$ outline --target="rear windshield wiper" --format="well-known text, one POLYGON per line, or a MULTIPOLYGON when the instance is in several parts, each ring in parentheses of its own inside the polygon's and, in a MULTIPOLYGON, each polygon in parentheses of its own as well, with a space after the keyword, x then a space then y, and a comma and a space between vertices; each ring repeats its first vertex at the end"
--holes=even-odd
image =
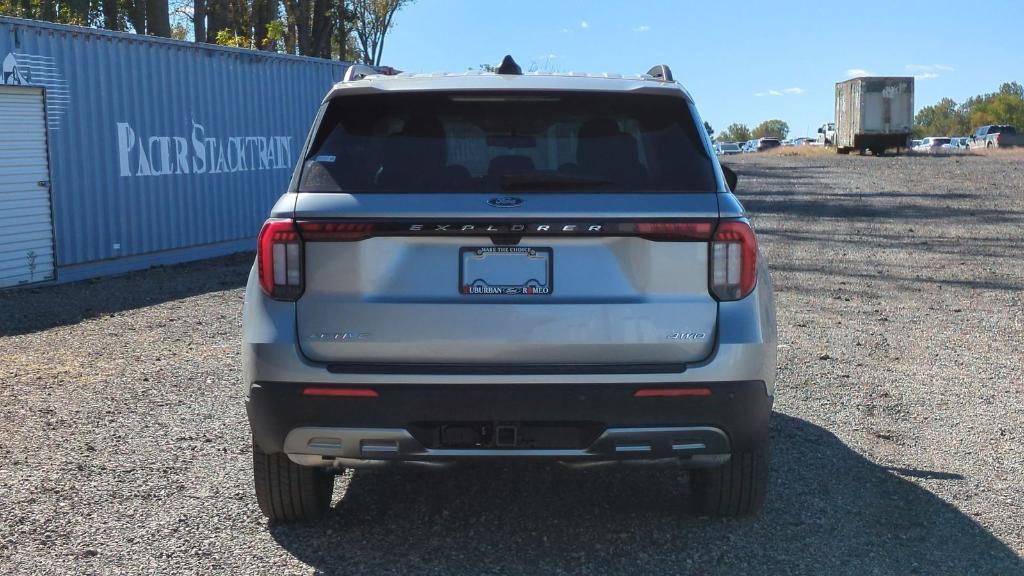
POLYGON ((571 190, 591 188, 604 186, 613 183, 604 179, 566 174, 533 174, 527 173, 506 175, 502 177, 501 186, 503 190, 571 190))

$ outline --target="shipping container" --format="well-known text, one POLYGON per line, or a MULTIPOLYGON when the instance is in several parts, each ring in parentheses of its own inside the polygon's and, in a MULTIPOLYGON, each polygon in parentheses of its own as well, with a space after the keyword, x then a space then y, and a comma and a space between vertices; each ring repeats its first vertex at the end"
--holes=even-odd
POLYGON ((44 281, 65 281, 252 249, 254 238, 271 206, 284 190, 322 98, 334 82, 342 80, 348 63, 0 17, 0 287, 44 281))
POLYGON ((882 154, 888 149, 894 148, 899 149, 907 148, 914 120, 914 77, 860 77, 836 84, 835 95, 836 137, 837 152, 844 154, 856 149, 862 153, 869 149, 876 154, 882 154))

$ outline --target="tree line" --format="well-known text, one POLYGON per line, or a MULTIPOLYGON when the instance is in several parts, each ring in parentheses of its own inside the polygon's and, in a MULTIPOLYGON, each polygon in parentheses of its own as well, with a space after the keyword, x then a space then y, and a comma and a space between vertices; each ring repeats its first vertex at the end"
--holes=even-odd
POLYGON ((411 0, 0 0, 0 15, 78 25, 207 43, 357 62, 373 65, 381 65, 385 37, 394 25, 394 15, 411 0))
POLYGON ((972 134, 978 127, 993 124, 1007 124, 1015 126, 1019 130, 1024 130, 1024 86, 1017 82, 1002 83, 997 92, 974 96, 959 104, 951 98, 943 98, 936 104, 922 108, 916 115, 913 132, 915 137, 940 136, 964 136, 972 134))
POLYGON ((788 136, 790 129, 787 123, 779 119, 771 119, 760 123, 752 130, 742 123, 735 123, 731 124, 714 139, 718 142, 740 142, 767 137, 772 138, 784 139, 788 136))

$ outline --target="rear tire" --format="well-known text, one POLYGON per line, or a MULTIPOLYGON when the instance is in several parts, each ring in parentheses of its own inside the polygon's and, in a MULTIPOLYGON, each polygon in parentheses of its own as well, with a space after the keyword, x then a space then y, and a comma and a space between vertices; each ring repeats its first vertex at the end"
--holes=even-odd
POLYGON ((255 491, 260 509, 269 520, 280 522, 305 522, 319 520, 329 508, 333 492, 334 480, 333 473, 316 468, 301 466, 291 461, 285 453, 267 454, 254 444, 253 449, 253 467, 255 491))
POLYGON ((762 508, 767 490, 768 478, 768 443, 766 439, 759 447, 751 451, 734 453, 727 464, 713 468, 691 470, 690 477, 692 506, 695 513, 707 516, 739 516, 755 514, 762 508))

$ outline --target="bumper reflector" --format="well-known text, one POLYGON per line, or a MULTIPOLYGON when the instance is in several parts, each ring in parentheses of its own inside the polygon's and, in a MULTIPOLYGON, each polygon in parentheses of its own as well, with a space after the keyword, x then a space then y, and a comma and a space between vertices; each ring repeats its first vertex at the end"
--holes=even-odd
POLYGON ((649 389, 640 389, 635 392, 633 397, 642 398, 667 397, 704 397, 712 395, 710 388, 651 388, 649 389))
POLYGON ((303 391, 304 396, 346 397, 377 398, 379 395, 375 390, 367 388, 351 388, 329 387, 306 387, 303 391))

